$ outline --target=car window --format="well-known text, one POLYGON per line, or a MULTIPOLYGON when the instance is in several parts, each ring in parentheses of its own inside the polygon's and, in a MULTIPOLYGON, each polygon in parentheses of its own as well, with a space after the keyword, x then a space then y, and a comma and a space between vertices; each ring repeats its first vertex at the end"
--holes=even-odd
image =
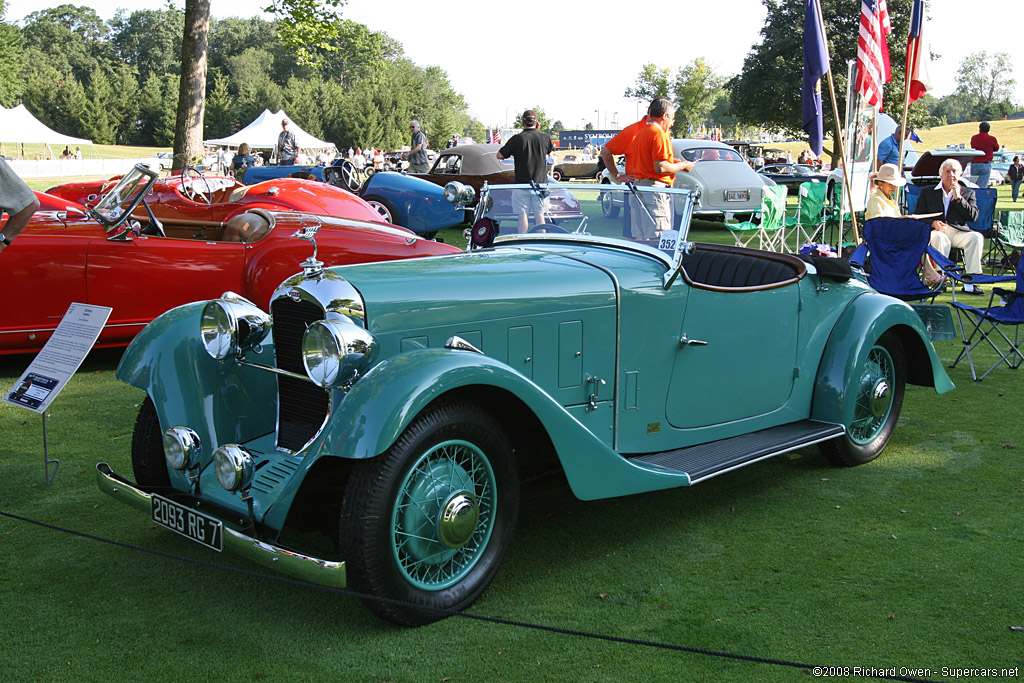
POLYGON ((736 150, 713 147, 706 148, 693 148, 681 151, 681 155, 684 160, 697 162, 704 161, 723 161, 744 162, 742 157, 736 150))
POLYGON ((442 157, 439 166, 440 172, 447 174, 460 174, 462 167, 462 157, 459 155, 449 155, 446 157, 442 157))

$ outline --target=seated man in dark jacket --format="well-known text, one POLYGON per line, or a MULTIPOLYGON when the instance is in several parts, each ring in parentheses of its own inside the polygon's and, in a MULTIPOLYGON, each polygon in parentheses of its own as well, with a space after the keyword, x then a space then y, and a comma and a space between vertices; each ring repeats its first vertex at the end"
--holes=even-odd
MULTIPOLYGON (((977 219, 979 212, 974 191, 959 184, 962 173, 962 167, 957 159, 947 159, 940 166, 940 184, 922 189, 913 212, 915 214, 942 214, 931 221, 932 228, 931 245, 948 257, 951 246, 964 249, 965 273, 978 274, 982 272, 981 260, 984 243, 984 235, 969 228, 968 223, 977 219)), ((982 294, 981 290, 973 284, 966 284, 964 291, 973 294, 982 294)))

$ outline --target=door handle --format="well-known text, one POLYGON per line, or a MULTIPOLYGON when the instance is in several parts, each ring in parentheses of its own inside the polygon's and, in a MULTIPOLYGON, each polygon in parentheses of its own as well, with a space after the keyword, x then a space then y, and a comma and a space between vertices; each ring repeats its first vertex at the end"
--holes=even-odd
POLYGON ((680 340, 680 348, 691 346, 704 346, 709 345, 707 341, 692 339, 690 339, 684 334, 680 340))

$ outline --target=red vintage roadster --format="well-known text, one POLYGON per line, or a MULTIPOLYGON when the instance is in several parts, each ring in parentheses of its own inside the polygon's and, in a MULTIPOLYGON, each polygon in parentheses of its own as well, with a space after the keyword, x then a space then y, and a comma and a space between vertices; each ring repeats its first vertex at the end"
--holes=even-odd
MULTIPOLYGON (((257 202, 237 205, 235 215, 215 214, 215 205, 198 204, 192 218, 159 218, 161 201, 175 185, 164 181, 163 189, 154 190, 158 175, 139 165, 106 191, 91 208, 68 199, 39 193, 42 207, 22 234, 3 252, 0 280, 0 354, 34 352, 46 342, 72 301, 112 307, 113 311, 97 342, 97 347, 126 345, 150 320, 173 307, 196 300, 214 298, 231 289, 265 308, 275 287, 288 276, 301 270, 300 263, 315 253, 327 266, 454 253, 457 248, 421 238, 408 230, 381 223, 378 215, 358 198, 340 190, 333 216, 267 210, 257 202), (314 245, 296 234, 318 228, 314 245)), ((317 193, 310 202, 329 195, 317 193)), ((319 190, 336 190, 319 184, 319 190)), ((290 184, 274 181, 281 188, 290 184)))

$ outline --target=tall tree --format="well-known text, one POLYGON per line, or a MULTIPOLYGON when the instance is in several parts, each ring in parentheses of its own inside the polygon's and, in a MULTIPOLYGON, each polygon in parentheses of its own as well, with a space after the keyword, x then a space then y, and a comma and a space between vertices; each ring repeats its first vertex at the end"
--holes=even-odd
POLYGON ((714 72, 703 57, 694 60, 684 67, 679 69, 672 83, 672 97, 677 109, 673 134, 677 137, 683 137, 690 126, 694 127, 707 121, 709 115, 725 92, 724 85, 725 79, 714 72))
POLYGON ((969 54, 961 63, 958 72, 958 80, 957 93, 973 97, 983 107, 1004 101, 1012 101, 1015 91, 1016 81, 1013 77, 1013 67, 1010 55, 1004 52, 990 54, 982 51, 969 54))
MULTIPOLYGON (((762 42, 754 45, 745 59, 741 73, 726 84, 730 92, 732 113, 740 123, 781 132, 801 132, 801 92, 803 61, 802 43, 806 0, 762 0, 768 11, 761 33, 762 42)), ((856 59, 861 4, 842 0, 821 0, 821 9, 829 45, 832 71, 840 113, 845 110, 845 96, 847 81, 846 62, 856 59)), ((884 87, 884 106, 886 111, 900 112, 902 107, 906 45, 909 28, 911 0, 888 0, 887 4, 893 31, 888 42, 893 80, 884 87)), ((835 130, 834 113, 830 105, 826 105, 826 130, 835 130)), ((912 110, 923 116, 924 106, 915 104, 912 110)))

